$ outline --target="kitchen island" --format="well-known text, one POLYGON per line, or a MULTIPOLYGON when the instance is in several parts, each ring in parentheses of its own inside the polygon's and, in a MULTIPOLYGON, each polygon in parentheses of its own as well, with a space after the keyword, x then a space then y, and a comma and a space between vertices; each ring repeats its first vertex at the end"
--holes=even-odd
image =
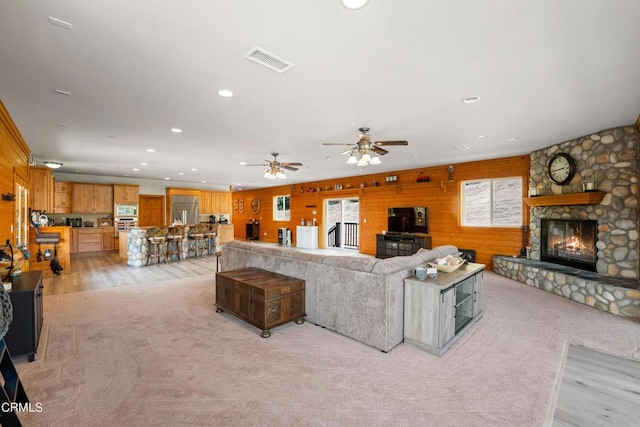
POLYGON ((51 261, 56 254, 60 265, 63 269, 60 274, 67 274, 71 268, 70 252, 71 252, 71 226, 53 226, 51 227, 39 227, 38 232, 42 235, 55 234, 59 234, 60 238, 58 243, 36 243, 36 230, 32 227, 29 228, 29 243, 28 248, 31 254, 30 260, 25 261, 25 271, 42 271, 44 275, 50 275, 54 274, 50 267, 51 261))
MULTIPOLYGON (((147 258, 148 242, 146 237, 148 229, 153 228, 153 226, 149 227, 135 227, 126 232, 119 232, 119 257, 127 260, 128 265, 134 267, 141 267, 147 265, 147 258)), ((233 224, 216 224, 218 233, 217 244, 218 247, 234 238, 233 224)), ((185 238, 181 251, 183 260, 189 258, 191 251, 189 251, 189 242, 186 236, 191 225, 185 225, 185 238)))

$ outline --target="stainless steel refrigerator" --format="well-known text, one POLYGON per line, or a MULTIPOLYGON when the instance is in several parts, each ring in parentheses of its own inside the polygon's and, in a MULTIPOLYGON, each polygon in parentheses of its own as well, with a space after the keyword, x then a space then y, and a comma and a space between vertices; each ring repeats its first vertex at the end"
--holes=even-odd
POLYGON ((199 196, 192 196, 174 195, 171 199, 171 223, 177 223, 179 222, 185 225, 188 224, 195 224, 199 223, 199 196))

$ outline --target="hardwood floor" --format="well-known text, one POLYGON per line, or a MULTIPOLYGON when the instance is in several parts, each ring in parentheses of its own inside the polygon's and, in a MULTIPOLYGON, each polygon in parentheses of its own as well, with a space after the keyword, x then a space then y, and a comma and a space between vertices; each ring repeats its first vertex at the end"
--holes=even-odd
POLYGON ((44 295, 51 295, 85 291, 141 283, 188 277, 216 273, 216 257, 212 256, 176 261, 167 264, 163 262, 159 264, 136 268, 127 266, 126 260, 119 257, 117 251, 79 253, 71 255, 71 271, 59 276, 47 275, 43 278, 44 295))
POLYGON ((568 426, 640 426, 640 361, 620 357, 581 347, 570 345, 567 352, 566 362, 555 410, 553 422, 553 427, 568 426))

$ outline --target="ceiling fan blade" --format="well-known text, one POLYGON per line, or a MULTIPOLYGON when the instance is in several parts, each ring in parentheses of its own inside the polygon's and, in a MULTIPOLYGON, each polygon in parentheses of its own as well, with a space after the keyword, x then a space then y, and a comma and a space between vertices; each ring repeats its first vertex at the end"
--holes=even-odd
POLYGON ((297 171, 298 169, 298 168, 290 166, 283 164, 281 164, 281 167, 285 169, 293 171, 297 171))
POLYGON ((243 166, 270 166, 270 164, 246 164, 243 166))
POLYGON ((323 143, 323 145, 353 145, 353 143, 323 143))
POLYGON ((374 144, 377 146, 404 146, 408 145, 408 141, 376 141, 374 144))
POLYGON ((372 146, 370 150, 380 155, 384 155, 390 152, 382 148, 374 146, 372 146))
POLYGON ((344 155, 349 154, 352 152, 353 152, 354 148, 350 149, 344 151, 340 153, 340 155, 344 155))
POLYGON ((303 164, 298 162, 284 162, 280 164, 283 166, 303 166, 303 164))

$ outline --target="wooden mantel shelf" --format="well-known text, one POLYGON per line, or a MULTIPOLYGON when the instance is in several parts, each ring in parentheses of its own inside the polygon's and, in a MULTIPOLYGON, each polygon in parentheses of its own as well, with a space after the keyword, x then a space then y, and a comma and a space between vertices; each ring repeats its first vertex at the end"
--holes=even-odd
POLYGON ((542 196, 524 198, 525 203, 530 207, 541 206, 560 206, 583 205, 590 205, 599 204, 603 199, 606 193, 601 191, 596 191, 594 192, 589 192, 565 194, 542 196))

